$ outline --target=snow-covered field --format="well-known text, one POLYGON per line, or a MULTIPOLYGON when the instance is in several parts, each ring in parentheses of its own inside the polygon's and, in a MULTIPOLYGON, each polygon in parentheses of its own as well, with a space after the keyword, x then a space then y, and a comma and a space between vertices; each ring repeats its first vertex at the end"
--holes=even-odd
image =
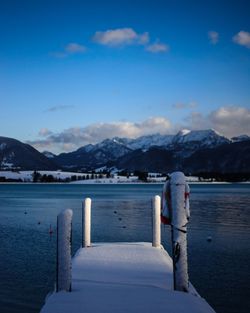
MULTIPOLYGON (((103 178, 97 178, 91 179, 91 173, 66 172, 60 171, 36 171, 42 175, 52 175, 55 179, 64 181, 62 180, 71 179, 73 175, 78 179, 69 183, 76 184, 106 184, 127 183, 136 183, 140 182, 137 176, 130 176, 130 177, 115 175, 112 177, 108 178, 103 175, 103 178), (88 177, 89 179, 85 179, 88 177)), ((33 182, 33 177, 34 171, 0 171, 0 177, 4 177, 7 179, 11 179, 20 180, 24 182, 33 182)), ((162 183, 166 181, 166 177, 148 177, 148 183, 162 183)), ((190 176, 191 177, 187 177, 187 182, 198 182, 198 178, 190 176)))
POLYGON ((71 182, 71 184, 108 184, 125 183, 138 183, 138 177, 136 176, 132 176, 128 178, 124 176, 114 176, 116 177, 106 178, 101 178, 84 180, 80 180, 71 182))

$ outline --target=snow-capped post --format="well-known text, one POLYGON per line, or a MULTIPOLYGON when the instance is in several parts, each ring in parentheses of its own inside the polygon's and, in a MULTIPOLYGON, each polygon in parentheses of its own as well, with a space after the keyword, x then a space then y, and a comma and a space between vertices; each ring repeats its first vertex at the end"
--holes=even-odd
POLYGON ((72 218, 73 214, 72 210, 68 209, 60 213, 57 217, 57 274, 56 291, 58 292, 63 290, 66 291, 71 291, 71 284, 72 278, 71 267, 72 269, 71 261, 71 257, 72 235, 72 218))
POLYGON ((82 220, 82 247, 90 247, 91 245, 91 200, 90 198, 86 198, 83 205, 82 220))
POLYGON ((190 214, 189 209, 189 187, 186 182, 185 175, 181 172, 175 172, 171 174, 169 182, 170 192, 170 200, 171 222, 172 244, 173 257, 174 279, 174 290, 188 292, 189 282, 188 274, 187 251, 187 223, 188 223, 190 214))
POLYGON ((161 245, 161 222, 160 218, 161 210, 161 200, 160 196, 157 195, 153 197, 152 202, 152 222, 153 220, 152 227, 152 246, 155 247, 159 248, 161 245))

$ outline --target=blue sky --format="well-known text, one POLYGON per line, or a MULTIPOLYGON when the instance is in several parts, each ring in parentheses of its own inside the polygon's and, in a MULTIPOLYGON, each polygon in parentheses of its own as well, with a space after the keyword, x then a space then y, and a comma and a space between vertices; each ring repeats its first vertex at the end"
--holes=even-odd
POLYGON ((60 1, 32 0, 14 1, 10 0, 0 3, 0 98, 1 112, 0 135, 15 138, 32 144, 41 151, 45 149, 56 152, 73 150, 85 144, 97 142, 107 137, 136 137, 157 132, 165 134, 177 132, 180 128, 200 129, 213 128, 229 137, 241 134, 250 134, 250 6, 249 1, 156 1, 60 1))

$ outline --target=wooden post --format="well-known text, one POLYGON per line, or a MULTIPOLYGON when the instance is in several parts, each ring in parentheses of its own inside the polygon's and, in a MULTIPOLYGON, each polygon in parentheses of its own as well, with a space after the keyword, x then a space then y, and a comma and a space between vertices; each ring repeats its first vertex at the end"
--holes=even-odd
POLYGON ((91 200, 90 198, 86 198, 84 202, 82 216, 82 247, 90 247, 91 245, 91 200))
POLYGON ((152 202, 152 217, 153 215, 152 222, 153 220, 152 227, 152 246, 157 248, 161 247, 161 222, 160 218, 161 204, 161 200, 160 196, 156 195, 158 196, 153 197, 152 202))
POLYGON ((171 174, 169 184, 170 182, 170 187, 171 215, 171 224, 172 242, 174 277, 174 290, 188 292, 189 280, 188 275, 187 252, 187 225, 189 218, 189 208, 188 199, 186 195, 189 190, 189 188, 186 182, 185 175, 181 172, 175 172, 171 174))
POLYGON ((73 214, 72 210, 68 209, 60 213, 57 218, 57 274, 56 291, 58 292, 63 290, 66 291, 71 291, 71 287, 72 275, 71 271, 72 267, 71 262, 71 257, 72 235, 72 218, 73 214))

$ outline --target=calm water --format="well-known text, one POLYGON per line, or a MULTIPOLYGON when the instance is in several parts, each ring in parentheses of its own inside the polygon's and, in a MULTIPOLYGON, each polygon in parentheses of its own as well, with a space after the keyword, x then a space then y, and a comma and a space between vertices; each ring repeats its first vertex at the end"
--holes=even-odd
MULTIPOLYGON (((80 245, 81 227, 81 200, 88 196, 93 199, 92 212, 92 241, 151 241, 151 213, 150 200, 153 195, 161 193, 162 185, 43 185, 15 184, 7 185, 1 184, 0 190, 0 311, 6 313, 28 313, 39 312, 47 293, 53 289, 55 278, 55 265, 56 239, 55 232, 51 237, 48 232, 50 225, 56 232, 56 216, 62 209, 72 208, 74 213, 73 224, 73 247, 74 253, 80 245)), ((250 307, 250 213, 250 185, 224 184, 226 185, 191 185, 191 217, 188 235, 189 272, 191 281, 200 293, 214 308, 219 313, 250 313, 250 307), (207 236, 212 236, 211 243, 206 240, 207 236)), ((163 244, 169 252, 169 227, 163 227, 163 244)))

